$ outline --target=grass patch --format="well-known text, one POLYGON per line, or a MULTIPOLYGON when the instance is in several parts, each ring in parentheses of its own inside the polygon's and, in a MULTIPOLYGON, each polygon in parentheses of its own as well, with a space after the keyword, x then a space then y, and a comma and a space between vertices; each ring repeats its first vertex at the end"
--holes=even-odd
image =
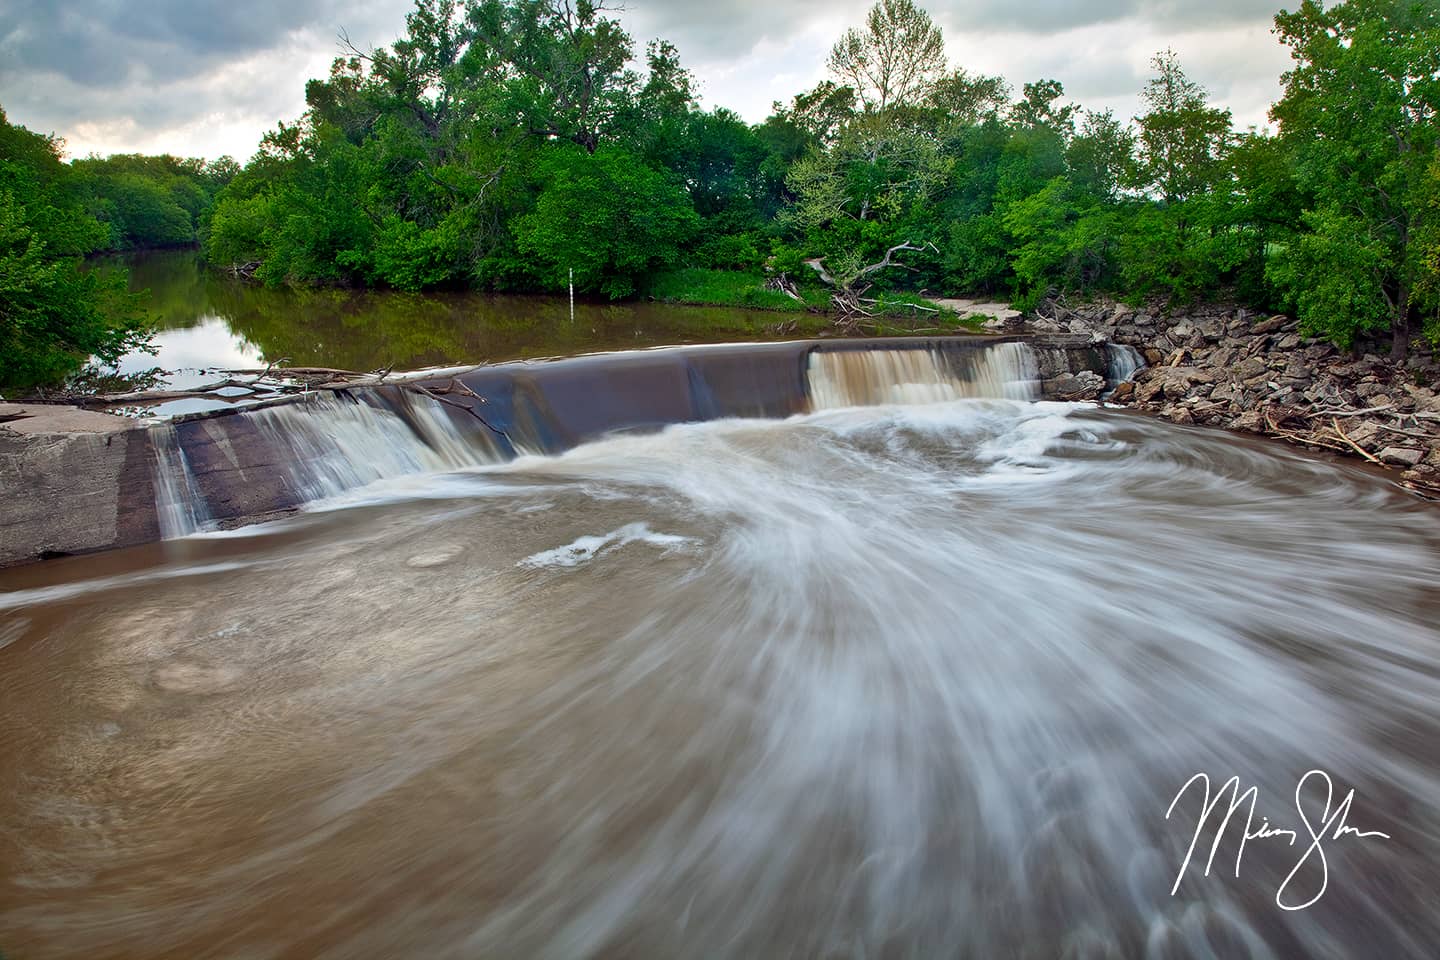
MULTIPOLYGON (((764 279, 758 274, 703 268, 685 268, 655 275, 648 282, 643 294, 656 301, 682 305, 723 307, 807 314, 798 329, 821 331, 834 317, 830 288, 822 286, 801 287, 800 293, 806 302, 802 304, 780 292, 764 289, 764 279)), ((964 317, 912 293, 891 291, 875 294, 873 304, 866 304, 874 317, 865 325, 878 335, 902 335, 919 332, 965 333, 983 330, 983 317, 964 317)))
POLYGON ((902 333, 921 328, 936 328, 957 333, 983 330, 984 318, 976 316, 962 317, 949 308, 942 307, 913 293, 893 291, 878 294, 874 297, 875 303, 869 306, 877 320, 897 321, 896 326, 883 325, 886 332, 902 333))
POLYGON ((827 304, 829 295, 822 291, 802 290, 806 303, 801 303, 780 292, 764 289, 764 279, 758 274, 701 268, 685 268, 656 275, 650 279, 645 293, 654 300, 668 303, 721 306, 794 312, 804 311, 809 307, 823 309, 827 304))

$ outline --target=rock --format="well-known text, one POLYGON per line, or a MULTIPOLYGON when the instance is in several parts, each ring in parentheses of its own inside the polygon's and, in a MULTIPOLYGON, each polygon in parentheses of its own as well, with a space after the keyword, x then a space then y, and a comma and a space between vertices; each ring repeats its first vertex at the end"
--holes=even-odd
POLYGON ((1232 383, 1223 383, 1216 386, 1212 391, 1210 395, 1211 399, 1218 401, 1230 401, 1240 396, 1242 392, 1238 386, 1232 383))
POLYGON ((1359 446, 1368 448, 1373 446, 1382 433, 1380 426, 1372 421, 1363 421, 1357 424, 1347 424, 1340 420, 1341 427, 1346 433, 1350 440, 1359 446))
POLYGON ((1376 382, 1362 382, 1355 387, 1355 392, 1358 397, 1362 399, 1370 399, 1384 395, 1386 391, 1386 387, 1376 382))
POLYGON ((1104 378, 1095 372, 1087 370, 1072 374, 1067 374, 1045 382, 1042 386, 1043 393, 1047 396, 1052 396, 1074 401, 1097 399, 1106 386, 1104 378))
POLYGON ((1425 459, 1425 452, 1407 447, 1386 447, 1377 454, 1378 458, 1386 463, 1409 467, 1415 467, 1425 459))
POLYGON ((1302 381, 1307 384, 1313 380, 1315 373, 1313 369, 1297 358, 1292 358, 1282 375, 1291 380, 1302 381))
POLYGON ((1232 424, 1233 429, 1259 433, 1264 431, 1263 415, 1258 411, 1248 410, 1238 416, 1232 424))
POLYGON ((1194 415, 1190 409, 1185 407, 1172 407, 1165 411, 1165 414, 1169 419, 1178 424, 1193 424, 1195 421, 1194 415))
POLYGON ((1250 326, 1250 332, 1257 334, 1270 334, 1281 330, 1287 323, 1289 319, 1281 315, 1277 315, 1250 326))
POLYGON ((1268 368, 1264 361, 1255 356, 1242 361, 1233 368, 1233 376, 1239 381, 1249 381, 1268 374, 1268 368))
POLYGON ((1143 354, 1148 365, 1154 366, 1163 362, 1164 356, 1159 350, 1152 347, 1144 350, 1143 354))
POLYGON ((1116 385, 1111 395, 1111 399, 1117 402, 1121 402, 1131 399, 1135 392, 1136 386, 1133 381, 1125 381, 1116 385))
POLYGON ((1196 325, 1196 330, 1209 342, 1217 342, 1225 336, 1227 325, 1223 319, 1217 317, 1204 320, 1196 325))
POLYGON ((1275 348, 1281 351, 1290 351, 1296 349, 1300 344, 1300 337, 1296 334, 1287 334, 1276 343, 1275 348))
POLYGON ((1136 401, 1143 403, 1151 402, 1157 399, 1164 393, 1165 381, 1159 377, 1152 377, 1137 385, 1134 391, 1134 397, 1136 401))

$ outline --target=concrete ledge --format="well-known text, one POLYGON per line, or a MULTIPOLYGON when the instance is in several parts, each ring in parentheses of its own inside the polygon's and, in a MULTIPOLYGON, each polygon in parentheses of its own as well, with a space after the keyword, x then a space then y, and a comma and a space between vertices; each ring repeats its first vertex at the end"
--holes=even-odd
MULTIPOLYGON (((808 410, 808 357, 817 351, 928 350, 955 358, 1003 342, 1022 340, 1034 349, 1042 383, 1057 394, 1081 372, 1105 377, 1109 366, 1106 348, 1081 337, 1028 338, 952 337, 807 341, 666 348, 484 366, 416 382, 436 389, 458 378, 475 396, 449 393, 444 411, 455 429, 509 457, 519 448, 557 453, 615 431, 658 429, 670 424, 734 417, 781 418, 808 410), (467 407, 497 431, 493 436, 467 407)), ((206 516, 227 525, 293 508, 306 499, 295 479, 295 453, 276 438, 270 402, 264 410, 242 408, 188 417, 153 427, 122 418, 70 408, 7 405, 0 413, 0 566, 151 542, 161 537, 156 501, 157 431, 174 431, 163 446, 183 452, 190 494, 203 501, 206 516)), ((339 390, 334 395, 389 410, 419 434, 404 386, 388 385, 339 390)), ((299 395, 288 406, 304 409, 299 395)))

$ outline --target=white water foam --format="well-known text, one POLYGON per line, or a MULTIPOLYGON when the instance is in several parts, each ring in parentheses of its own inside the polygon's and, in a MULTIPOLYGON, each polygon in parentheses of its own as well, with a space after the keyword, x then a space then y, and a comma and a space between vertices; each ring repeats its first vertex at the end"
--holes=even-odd
POLYGON ((152 472, 156 496, 156 511, 163 540, 177 539, 195 533, 211 520, 206 502, 200 492, 186 454, 177 441, 174 427, 167 423, 151 429, 152 446, 155 456, 152 472))
POLYGON ((380 480, 414 474, 453 471, 500 460, 494 445, 477 431, 463 435, 441 404, 429 399, 400 394, 402 406, 395 410, 373 403, 333 394, 316 396, 303 403, 276 407, 255 413, 254 420, 279 450, 288 452, 283 462, 304 501, 321 500, 380 480))
POLYGON ((520 561, 518 566, 533 568, 573 568, 587 563, 599 557, 632 543, 643 543, 662 548, 667 552, 697 545, 699 541, 693 538, 654 532, 644 522, 628 525, 604 535, 580 537, 568 544, 536 553, 520 561))
POLYGON ((808 379, 812 411, 890 404, 926 404, 973 398, 1033 399, 1037 394, 1037 373, 1033 351, 1024 343, 1001 343, 969 351, 948 353, 931 349, 813 351, 809 357, 808 379))

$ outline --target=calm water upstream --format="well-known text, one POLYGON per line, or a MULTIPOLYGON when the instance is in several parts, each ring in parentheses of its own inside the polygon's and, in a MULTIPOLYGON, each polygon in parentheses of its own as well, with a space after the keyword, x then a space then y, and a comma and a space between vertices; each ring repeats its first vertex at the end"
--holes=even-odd
POLYGON ((661 957, 1434 957, 1440 940, 1440 515, 1370 474, 1229 436, 1079 405, 955 397, 929 384, 893 385, 907 403, 857 407, 840 365, 812 384, 815 412, 783 421, 724 420, 601 440, 563 454, 392 478, 319 501, 285 522, 0 573, 0 950, 9 958, 661 957), (1258 788, 1248 844, 1243 811, 1226 829, 1209 876, 1202 875, 1218 815, 1183 868, 1203 811, 1198 773, 1258 788))
POLYGON ((363 371, 390 368, 406 370, 669 344, 780 339, 779 324, 818 322, 805 315, 646 303, 616 304, 577 302, 574 322, 566 298, 455 293, 414 294, 334 289, 274 289, 234 279, 204 266, 195 251, 161 251, 114 258, 129 269, 132 290, 149 292, 149 310, 159 320, 158 355, 137 353, 122 361, 121 372, 132 374, 158 367, 181 374, 167 381, 181 387, 215 379, 190 375, 198 370, 250 368, 286 358, 290 366, 318 366, 363 371))

